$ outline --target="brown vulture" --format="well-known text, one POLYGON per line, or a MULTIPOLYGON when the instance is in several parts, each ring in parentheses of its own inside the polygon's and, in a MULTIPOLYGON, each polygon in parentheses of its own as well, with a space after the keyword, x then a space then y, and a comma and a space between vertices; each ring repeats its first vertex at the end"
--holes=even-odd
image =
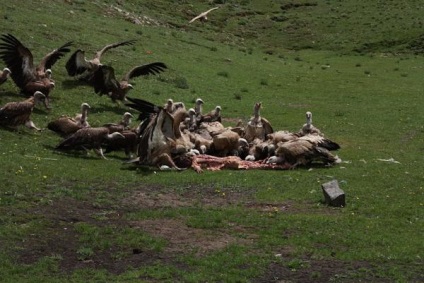
POLYGON ((116 140, 125 138, 122 134, 118 132, 110 133, 109 129, 105 127, 88 127, 80 129, 70 136, 61 142, 56 148, 58 150, 85 150, 88 152, 89 149, 93 149, 99 155, 103 158, 106 159, 105 155, 104 157, 102 146, 107 146, 108 143, 116 140))
POLYGON ((263 105, 259 102, 254 104, 254 115, 248 122, 245 131, 245 137, 248 142, 252 142, 255 138, 258 138, 262 140, 265 140, 268 134, 270 134, 274 132, 272 127, 269 121, 266 119, 260 116, 260 110, 262 106, 263 105))
POLYGON ((110 66, 103 65, 98 68, 93 75, 91 82, 94 87, 94 91, 100 95, 107 95, 111 98, 113 102, 120 101, 125 101, 126 95, 130 89, 133 89, 133 85, 131 85, 129 81, 134 78, 140 76, 145 76, 153 74, 158 74, 164 71, 167 67, 164 63, 160 62, 155 62, 147 64, 136 66, 129 70, 123 77, 119 82, 116 78, 114 69, 110 66))
POLYGON ((168 99, 166 105, 165 103, 164 107, 169 113, 173 114, 176 110, 181 108, 185 109, 185 106, 183 102, 175 102, 171 99, 168 99))
POLYGON ((312 134, 323 135, 319 129, 312 125, 312 113, 309 111, 307 111, 306 114, 306 122, 302 127, 298 133, 301 136, 312 134))
POLYGON ((80 129, 85 127, 89 127, 87 120, 88 114, 88 110, 91 107, 86 103, 82 103, 81 108, 81 113, 78 113, 75 117, 71 117, 64 115, 48 123, 47 128, 65 137, 66 137, 74 133, 80 129))
POLYGON ((1 71, 0 72, 0 85, 1 85, 5 82, 6 82, 11 72, 9 68, 5 68, 1 71))
POLYGON ((73 76, 81 75, 86 72, 88 73, 84 78, 89 80, 94 72, 102 65, 100 60, 102 55, 107 51, 111 49, 116 47, 130 45, 134 44, 137 40, 127 40, 129 41, 124 41, 111 44, 105 46, 100 50, 96 52, 93 59, 89 60, 85 59, 85 51, 79 49, 74 52, 69 59, 66 64, 66 68, 68 75, 73 76))
POLYGON ((10 102, 6 104, 0 108, 0 125, 13 128, 16 128, 20 125, 25 125, 26 127, 40 131, 40 129, 36 127, 30 117, 36 104, 40 102, 44 102, 44 105, 47 107, 45 99, 46 99, 45 95, 41 91, 36 91, 33 96, 29 98, 24 101, 18 102, 10 102))
POLYGON ((27 95, 33 95, 35 91, 41 91, 46 97, 48 102, 49 93, 54 88, 54 81, 50 79, 52 66, 61 58, 71 50, 69 48, 72 44, 72 42, 68 42, 44 56, 37 66, 34 65, 32 52, 20 42, 17 38, 10 34, 4 34, 0 37, 2 41, 0 44, 0 57, 11 71, 10 75, 15 83, 21 90, 21 92, 27 95))
POLYGON ((108 153, 114 151, 124 150, 125 153, 129 159, 132 159, 134 154, 137 154, 137 151, 140 140, 140 137, 135 130, 131 129, 127 129, 129 130, 124 130, 120 133, 126 138, 124 139, 117 139, 112 142, 112 141, 108 142, 106 145, 104 153, 108 153))
POLYGON ((126 112, 123 115, 122 120, 118 123, 109 123, 102 125, 110 130, 110 132, 122 132, 129 129, 129 126, 133 117, 132 113, 126 112))
POLYGON ((221 106, 216 106, 215 109, 204 115, 201 115, 200 122, 215 122, 217 121, 221 123, 222 121, 221 117, 221 113, 222 109, 221 106))
POLYGON ((336 156, 329 152, 340 149, 340 146, 336 143, 328 139, 318 135, 308 134, 297 139, 286 142, 280 142, 277 146, 275 156, 270 157, 267 162, 270 163, 283 163, 289 165, 292 169, 299 165, 308 165, 314 162, 321 162, 328 166, 342 161, 336 156))
POLYGON ((197 20, 202 21, 200 22, 204 22, 208 20, 207 16, 209 12, 210 12, 219 8, 220 7, 215 7, 213 8, 212 8, 204 12, 203 12, 190 20, 189 23, 191 23, 197 20))

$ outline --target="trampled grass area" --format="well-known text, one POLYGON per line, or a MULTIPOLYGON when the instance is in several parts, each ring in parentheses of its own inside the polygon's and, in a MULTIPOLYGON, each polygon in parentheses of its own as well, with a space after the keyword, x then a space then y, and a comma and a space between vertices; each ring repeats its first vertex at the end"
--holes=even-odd
MULTIPOLYGON (((252 114, 254 102, 261 101, 265 107, 261 113, 278 129, 297 131, 304 122, 305 111, 313 111, 315 125, 343 148, 338 153, 344 163, 330 168, 317 167, 283 171, 241 171, 227 170, 198 174, 191 170, 172 172, 123 164, 126 158, 123 152, 110 153, 106 161, 94 155, 58 153, 53 149, 62 139, 46 129, 39 133, 22 128, 17 131, 0 130, 0 183, 0 276, 2 282, 104 282, 108 281, 149 282, 329 282, 418 282, 423 280, 423 191, 424 116, 421 110, 424 60, 414 47, 422 36, 422 8, 417 1, 410 0, 402 6, 395 1, 368 1, 358 6, 354 2, 270 1, 268 5, 261 5, 262 1, 239 1, 225 4, 211 15, 208 23, 186 24, 192 15, 212 7, 206 0, 192 5, 186 1, 26 1, 4 4, 0 9, 4 33, 12 33, 31 49, 37 62, 46 53, 69 40, 74 40, 74 48, 84 48, 88 57, 105 44, 133 38, 138 40, 134 46, 118 48, 104 56, 104 64, 112 64, 119 76, 136 64, 163 60, 170 68, 158 77, 135 79, 135 88, 129 95, 162 104, 170 97, 191 106, 197 97, 204 99, 206 112, 221 104, 226 125, 234 125, 238 119, 247 120, 252 114), (324 206, 321 184, 337 178, 348 199, 345 209, 324 206), (136 18, 144 25, 133 23, 136 18)), ((53 77, 58 84, 52 94, 52 111, 36 108, 33 117, 36 125, 45 129, 48 122, 61 115, 78 113, 81 102, 90 103, 89 123, 94 126, 118 121, 127 108, 117 106, 107 98, 97 96, 90 87, 79 84, 65 74, 66 57, 53 66, 53 77)), ((0 86, 0 104, 23 99, 11 80, 0 86)))

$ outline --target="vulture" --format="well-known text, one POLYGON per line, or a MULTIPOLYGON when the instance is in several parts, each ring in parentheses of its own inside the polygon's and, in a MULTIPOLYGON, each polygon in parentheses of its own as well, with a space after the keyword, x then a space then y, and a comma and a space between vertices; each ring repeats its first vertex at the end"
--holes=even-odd
POLYGON ((213 154, 217 156, 222 157, 230 155, 234 155, 239 156, 239 150, 243 150, 249 147, 248 142, 244 138, 240 138, 239 134, 229 129, 214 136, 212 144, 210 145, 210 149, 213 154))
POLYGON ((86 103, 81 103, 81 113, 78 113, 75 117, 71 117, 64 115, 48 123, 47 128, 65 137, 69 136, 77 131, 82 128, 89 127, 87 120, 88 114, 88 110, 91 107, 86 103))
POLYGON ((122 120, 118 123, 112 123, 104 124, 103 126, 108 128, 110 131, 111 132, 122 132, 129 129, 129 126, 133 117, 132 113, 126 112, 123 115, 122 120))
POLYGON ((40 102, 44 102, 44 105, 47 107, 45 99, 46 99, 45 95, 41 91, 36 91, 33 96, 29 98, 24 101, 18 102, 10 102, 6 104, 0 108, 0 125, 15 128, 20 125, 25 125, 26 127, 40 131, 40 129, 36 127, 30 117, 36 104, 40 102))
POLYGON ((248 142, 252 142, 255 138, 258 138, 262 140, 265 140, 268 134, 270 134, 274 132, 272 127, 269 121, 264 118, 260 116, 260 111, 262 104, 259 102, 254 104, 254 115, 248 122, 245 131, 245 137, 248 142))
POLYGON ((275 156, 270 157, 267 162, 270 163, 283 163, 289 165, 292 169, 299 165, 307 165, 316 162, 322 162, 330 165, 342 162, 337 156, 329 152, 340 149, 340 146, 336 143, 328 139, 318 135, 308 134, 297 139, 286 142, 280 142, 277 146, 275 156))
POLYGON ((182 108, 185 109, 185 106, 183 102, 174 102, 172 99, 168 99, 167 102, 164 107, 166 110, 167 111, 172 114, 178 109, 182 108))
POLYGON ((268 140, 275 145, 279 143, 280 142, 284 142, 292 140, 297 139, 301 136, 299 133, 292 133, 288 131, 280 130, 267 135, 267 140, 268 140))
POLYGON ((221 123, 222 121, 221 117, 221 113, 222 109, 221 106, 216 106, 215 109, 208 113, 204 115, 201 115, 200 122, 213 122, 217 121, 221 123))
POLYGON ((174 121, 174 117, 169 113, 163 107, 157 106, 147 101, 141 99, 126 97, 132 103, 127 103, 126 105, 141 112, 139 117, 142 121, 139 127, 140 141, 138 148, 138 157, 135 161, 142 165, 151 165, 160 167, 164 165, 175 169, 179 169, 172 158, 172 153, 176 148, 174 121))
POLYGON ((269 140, 263 141, 257 138, 250 143, 250 147, 244 159, 248 161, 251 161, 264 160, 269 157, 274 155, 275 153, 275 145, 269 140))
POLYGON ((21 92, 27 95, 33 95, 35 91, 41 91, 46 97, 48 103, 48 97, 50 92, 54 86, 54 81, 50 79, 52 66, 61 58, 70 51, 70 47, 73 42, 68 42, 44 56, 37 66, 34 65, 32 52, 20 42, 17 38, 10 34, 5 34, 0 37, 3 42, 0 43, 0 57, 5 63, 11 72, 10 76, 15 83, 21 90, 21 92))
POLYGON ((124 41, 111 44, 105 46, 100 50, 96 52, 93 59, 89 60, 85 59, 85 53, 83 50, 79 49, 74 52, 68 60, 65 67, 69 76, 75 76, 80 75, 87 72, 85 79, 90 80, 92 74, 102 65, 100 61, 103 54, 110 49, 122 46, 135 44, 136 40, 127 40, 129 41, 124 41))
POLYGON ((202 99, 198 98, 197 100, 196 98, 194 110, 195 110, 196 117, 196 121, 199 122, 200 122, 201 117, 202 113, 202 106, 204 103, 202 99))
POLYGON ((204 12, 203 12, 190 20, 189 23, 191 23, 197 20, 202 21, 200 22, 204 22, 208 20, 207 16, 209 12, 210 12, 219 8, 220 7, 215 7, 213 8, 212 8, 204 12))
POLYGON ((125 153, 129 159, 132 159, 135 153, 136 154, 137 153, 137 149, 140 141, 140 137, 135 130, 131 129, 127 129, 129 130, 124 130, 120 133, 126 138, 124 139, 116 139, 113 141, 109 141, 106 145, 104 153, 108 153, 114 151, 124 150, 125 153))
POLYGON ((130 79, 140 76, 146 76, 152 74, 158 74, 164 71, 167 67, 164 63, 160 62, 156 62, 147 64, 136 66, 130 69, 123 77, 119 82, 115 76, 115 72, 113 68, 109 66, 103 65, 101 66, 94 72, 91 83, 93 84, 95 92, 101 95, 105 94, 111 98, 113 102, 120 101, 124 101, 129 90, 133 89, 133 85, 129 83, 130 79))
POLYGON ((110 133, 109 129, 105 127, 88 127, 80 129, 70 136, 62 141, 56 148, 58 150, 85 150, 88 152, 89 149, 93 149, 99 155, 106 160, 106 157, 104 156, 102 146, 106 145, 110 142, 111 143, 116 140, 125 138, 122 134, 118 132, 110 133))
POLYGON ((300 130, 298 134, 301 136, 312 134, 323 135, 319 129, 312 125, 312 113, 309 111, 307 111, 306 114, 306 122, 300 130))
POLYGON ((7 81, 8 78, 11 72, 9 68, 5 68, 1 71, 0 72, 0 85, 7 81))

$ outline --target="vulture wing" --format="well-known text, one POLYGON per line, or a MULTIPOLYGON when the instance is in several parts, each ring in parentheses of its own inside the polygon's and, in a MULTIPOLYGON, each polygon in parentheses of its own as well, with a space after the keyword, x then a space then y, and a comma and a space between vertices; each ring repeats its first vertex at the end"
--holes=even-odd
POLYGON ((21 43, 17 38, 10 34, 5 34, 1 36, 2 43, 0 43, 0 57, 11 71, 10 75, 17 86, 22 89, 26 84, 27 82, 36 80, 34 67, 33 62, 33 56, 30 50, 21 43))
POLYGON ((85 53, 82 49, 77 49, 71 56, 68 60, 65 66, 67 71, 68 75, 73 76, 75 76, 81 74, 86 71, 89 67, 88 63, 85 59, 85 53))
POLYGON ((72 45, 72 41, 66 43, 60 47, 47 54, 41 61, 37 67, 37 69, 45 71, 47 69, 51 69, 54 64, 67 53, 70 52, 70 48, 68 48, 72 45))
POLYGON ((137 41, 135 40, 127 40, 129 41, 125 41, 111 44, 107 45, 100 50, 101 51, 96 52, 95 57, 96 58, 100 60, 101 57, 107 50, 121 46, 130 45, 134 44, 137 41))
POLYGON ((0 110, 0 124, 6 125, 11 123, 15 123, 16 120, 20 120, 24 121, 31 115, 33 107, 33 103, 24 101, 25 102, 10 102, 3 106, 0 110))
POLYGON ((164 63, 160 62, 153 62, 155 63, 151 63, 134 67, 124 76, 123 80, 128 81, 132 78, 140 76, 144 76, 158 74, 164 71, 168 68, 167 67, 164 63))
POLYGON ((80 129, 70 136, 61 142, 56 148, 61 150, 72 149, 79 149, 86 148, 88 149, 95 148, 101 145, 104 140, 105 136, 109 135, 109 130, 104 127, 100 127, 96 128, 84 128, 80 129))
POLYGON ((97 70, 96 70, 92 78, 92 83, 94 87, 95 92, 99 94, 107 94, 115 90, 119 89, 119 82, 116 80, 115 73, 114 69, 109 66, 103 65, 97 70))

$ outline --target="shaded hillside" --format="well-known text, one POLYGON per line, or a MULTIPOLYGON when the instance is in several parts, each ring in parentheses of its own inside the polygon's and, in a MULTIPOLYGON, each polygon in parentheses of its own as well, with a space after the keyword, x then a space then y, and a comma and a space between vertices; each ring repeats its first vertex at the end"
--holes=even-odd
POLYGON ((215 0, 213 1, 197 1, 195 5, 188 1, 109 1, 109 5, 117 5, 127 12, 154 18, 157 22, 153 21, 149 24, 156 24, 160 22, 176 29, 188 29, 188 20, 200 12, 218 5, 222 8, 211 13, 207 24, 203 24, 198 22, 191 24, 190 29, 194 28, 205 37, 211 37, 225 43, 237 45, 246 48, 257 45, 265 49, 266 53, 278 53, 288 50, 312 49, 319 50, 329 50, 343 53, 360 52, 399 52, 423 54, 423 17, 424 9, 422 2, 414 0, 404 1, 363 1, 359 4, 355 1, 332 1, 296 0, 273 1, 269 0, 235 1, 215 0))

